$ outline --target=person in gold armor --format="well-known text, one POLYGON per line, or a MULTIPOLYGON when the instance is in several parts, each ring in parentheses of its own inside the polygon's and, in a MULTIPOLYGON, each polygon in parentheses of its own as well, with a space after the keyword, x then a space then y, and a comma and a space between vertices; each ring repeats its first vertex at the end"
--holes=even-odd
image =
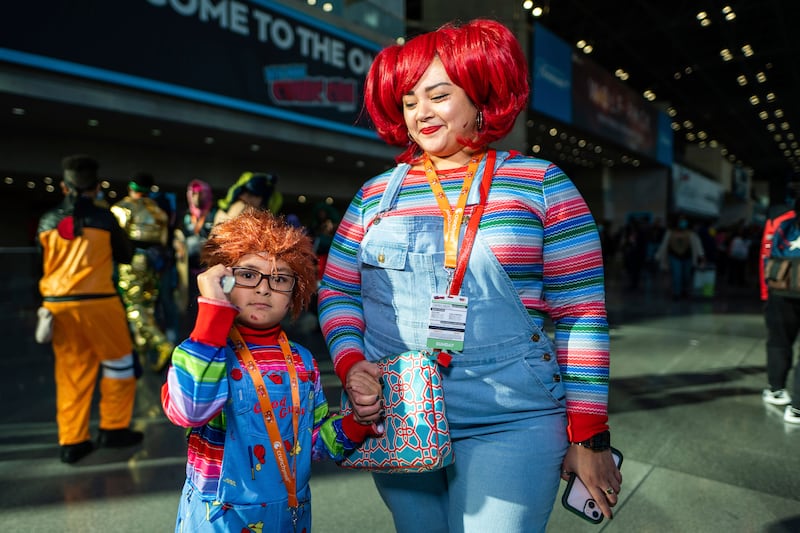
POLYGON ((156 320, 155 309, 158 296, 159 278, 167 260, 168 216, 149 195, 154 183, 151 174, 137 172, 128 183, 128 195, 110 208, 134 246, 134 255, 130 264, 119 264, 119 288, 126 307, 127 316, 136 349, 144 365, 154 357, 154 361, 148 365, 153 371, 160 372, 169 364, 173 347, 156 320))

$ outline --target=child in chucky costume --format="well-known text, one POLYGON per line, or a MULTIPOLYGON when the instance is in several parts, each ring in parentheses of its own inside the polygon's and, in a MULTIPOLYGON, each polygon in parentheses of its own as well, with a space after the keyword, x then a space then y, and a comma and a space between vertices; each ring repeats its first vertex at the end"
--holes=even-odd
MULTIPOLYGON (((311 514, 309 481, 311 461, 329 457, 337 461, 375 432, 374 426, 359 423, 353 416, 330 416, 316 361, 306 348, 288 341, 280 323, 290 312, 295 320, 308 304, 316 288, 315 261, 311 242, 302 229, 294 228, 265 211, 249 210, 214 227, 202 250, 202 260, 209 268, 198 276, 198 314, 191 336, 175 348, 162 395, 162 406, 170 421, 188 429, 187 475, 179 505, 176 532, 310 532, 311 514)), ((376 377, 363 373, 354 385, 356 392, 371 396, 370 403, 380 393, 376 377)))

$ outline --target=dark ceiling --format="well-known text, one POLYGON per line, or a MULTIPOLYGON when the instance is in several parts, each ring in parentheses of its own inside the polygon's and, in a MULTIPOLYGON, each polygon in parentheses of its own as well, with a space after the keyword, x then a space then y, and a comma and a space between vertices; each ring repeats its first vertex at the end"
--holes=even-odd
POLYGON ((697 0, 644 0, 608 1, 586 0, 553 0, 533 3, 546 8, 538 21, 572 46, 582 39, 593 47, 590 58, 610 73, 622 68, 629 74, 628 85, 640 94, 649 89, 656 94, 655 104, 662 108, 671 107, 676 113, 672 120, 681 126, 675 132, 675 146, 679 158, 688 143, 718 146, 729 159, 753 170, 755 181, 784 180, 800 174, 800 99, 800 43, 794 33, 800 20, 800 3, 796 0, 758 0, 725 2, 697 0), (724 48, 730 51, 732 59, 724 62, 721 53, 724 48), (697 17, 703 11, 710 24, 703 26, 697 17), (748 44, 753 54, 747 57, 742 48, 748 44), (726 21, 726 12, 732 12, 736 17, 726 21), (747 80, 744 86, 738 82, 741 75, 747 80), (759 98, 755 106, 749 101, 752 97, 759 98))

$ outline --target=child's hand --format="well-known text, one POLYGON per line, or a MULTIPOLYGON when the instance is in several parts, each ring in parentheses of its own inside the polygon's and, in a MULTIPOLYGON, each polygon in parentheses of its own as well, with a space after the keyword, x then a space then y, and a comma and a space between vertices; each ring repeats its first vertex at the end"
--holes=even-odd
POLYGON ((376 364, 363 361, 353 366, 347 376, 346 391, 353 407, 353 413, 355 420, 362 424, 371 424, 380 420, 383 406, 382 388, 378 377, 380 373, 376 364))
POLYGON ((219 264, 211 267, 197 276, 197 283, 200 295, 201 296, 212 299, 229 301, 229 296, 223 291, 222 284, 222 278, 225 276, 232 276, 233 273, 231 268, 219 264))

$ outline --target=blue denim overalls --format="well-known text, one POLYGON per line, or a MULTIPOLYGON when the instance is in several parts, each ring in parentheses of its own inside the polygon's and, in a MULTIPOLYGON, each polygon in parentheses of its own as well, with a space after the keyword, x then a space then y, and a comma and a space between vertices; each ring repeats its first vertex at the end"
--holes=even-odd
MULTIPOLYGON (((310 491, 309 487, 314 409, 314 393, 312 380, 299 380, 301 411, 299 422, 299 438, 301 452, 297 459, 297 495, 301 508, 297 515, 296 529, 292 523, 292 515, 288 509, 288 496, 272 450, 254 385, 246 369, 242 368, 233 350, 227 347, 228 382, 230 394, 224 410, 226 417, 225 451, 215 504, 198 497, 188 479, 183 488, 176 531, 189 532, 241 532, 245 527, 266 532, 294 532, 311 531, 310 491), (225 508, 217 502, 225 502, 225 508)), ((285 439, 293 433, 290 410, 291 390, 287 371, 263 376, 282 435, 285 439)), ((293 344, 301 356, 306 369, 313 368, 312 356, 305 348, 293 344)))
MULTIPOLYGON (((429 532, 544 531, 559 485, 561 463, 567 447, 565 395, 553 343, 529 316, 505 271, 478 232, 460 293, 470 299, 463 352, 454 353, 450 367, 442 369, 447 414, 454 446, 455 464, 442 471, 420 474, 375 474, 376 485, 393 514, 398 533, 429 532)), ((401 165, 392 173, 375 219, 364 236, 360 248, 366 358, 373 361, 389 354, 426 348, 430 301, 433 293, 445 294, 448 288, 448 275, 443 266, 443 219, 439 216, 394 216, 390 213, 409 166, 401 165)), ((480 178, 486 158, 480 164, 468 200, 469 207, 478 203, 480 178)), ((497 152, 497 167, 508 157, 508 152, 497 152)))

